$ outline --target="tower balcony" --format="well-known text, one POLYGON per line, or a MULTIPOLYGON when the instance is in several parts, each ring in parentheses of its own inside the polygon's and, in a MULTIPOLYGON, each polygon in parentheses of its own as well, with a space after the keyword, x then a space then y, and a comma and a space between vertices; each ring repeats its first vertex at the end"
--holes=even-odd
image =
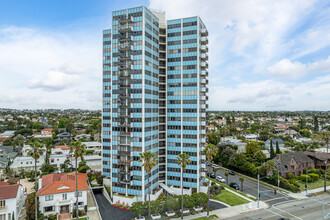
POLYGON ((208 42, 208 37, 206 36, 202 37, 201 38, 201 43, 203 44, 207 44, 208 42))
POLYGON ((206 28, 202 28, 201 31, 202 36, 208 36, 208 32, 206 28))
POLYGON ((208 84, 208 80, 206 79, 201 79, 200 83, 201 81, 201 84, 208 84))
POLYGON ((124 25, 119 25, 118 30, 119 34, 120 33, 130 32, 133 31, 133 26, 128 24, 122 24, 124 25))
POLYGON ((206 45, 202 45, 200 48, 202 52, 207 52, 208 51, 208 47, 206 45))
POLYGON ((201 76, 208 76, 208 71, 206 70, 202 70, 201 72, 201 76))
POLYGON ((200 57, 201 57, 201 59, 205 61, 206 60, 208 60, 208 55, 206 53, 202 53, 200 57))
POLYGON ((135 38, 131 35, 130 37, 128 34, 123 34, 125 35, 120 35, 118 41, 120 42, 129 41, 133 41, 134 39, 135 38))
POLYGON ((201 62, 200 64, 202 68, 208 68, 208 63, 206 62, 201 62))
POLYGON ((134 22, 133 17, 131 16, 125 16, 125 18, 118 20, 118 23, 121 24, 129 22, 134 22))
POLYGON ((121 44, 119 44, 118 49, 120 51, 122 51, 133 50, 134 48, 132 44, 125 42, 127 43, 121 44))

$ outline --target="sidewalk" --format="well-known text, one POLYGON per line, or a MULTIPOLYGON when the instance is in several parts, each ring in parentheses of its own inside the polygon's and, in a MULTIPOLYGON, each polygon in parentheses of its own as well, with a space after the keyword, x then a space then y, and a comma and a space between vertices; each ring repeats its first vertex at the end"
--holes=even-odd
MULTIPOLYGON (((296 193, 289 193, 289 197, 290 195, 291 197, 299 199, 308 198, 308 196, 306 196, 306 191, 302 191, 304 192, 296 193)), ((324 187, 321 187, 319 188, 308 190, 308 194, 314 194, 312 193, 322 192, 324 191, 324 187)), ((327 192, 329 192, 330 188, 330 186, 327 186, 327 192)))
MULTIPOLYGON (((257 210, 257 202, 252 202, 248 204, 246 204, 220 209, 213 211, 210 212, 210 215, 216 215, 220 218, 229 218, 244 213, 257 210)), ((204 213, 201 213, 184 217, 185 220, 190 220, 202 217, 205 217, 207 214, 207 212, 202 212, 204 213)), ((265 203, 260 201, 259 204, 259 209, 269 208, 267 207, 269 206, 265 203)), ((173 220, 178 220, 181 218, 173 218, 173 220)))

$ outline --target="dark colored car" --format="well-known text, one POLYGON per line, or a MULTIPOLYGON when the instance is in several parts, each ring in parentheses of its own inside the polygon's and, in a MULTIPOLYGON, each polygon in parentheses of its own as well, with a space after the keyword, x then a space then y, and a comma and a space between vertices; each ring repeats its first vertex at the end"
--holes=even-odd
POLYGON ((277 219, 279 220, 291 220, 288 218, 282 218, 284 217, 277 219))
POLYGON ((236 190, 240 190, 240 186, 236 183, 232 182, 234 183, 230 183, 230 187, 236 189, 236 190))
POLYGON ((235 175, 235 172, 230 170, 230 171, 227 172, 231 175, 235 175))
POLYGON ((210 173, 210 177, 214 179, 215 178, 215 174, 214 173, 210 173))

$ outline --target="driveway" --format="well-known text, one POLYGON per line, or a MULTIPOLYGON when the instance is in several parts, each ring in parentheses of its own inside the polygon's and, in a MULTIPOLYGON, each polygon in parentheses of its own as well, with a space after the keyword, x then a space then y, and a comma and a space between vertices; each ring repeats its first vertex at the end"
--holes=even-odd
MULTIPOLYGON (((276 204, 282 202, 291 200, 295 199, 282 193, 278 191, 277 192, 275 196, 274 193, 273 189, 266 187, 262 185, 259 185, 260 195, 260 200, 270 205, 276 204)), ((246 179, 243 183, 243 193, 251 195, 257 198, 258 189, 258 185, 256 182, 246 179)), ((229 184, 233 182, 237 183, 237 184, 241 185, 238 174, 235 170, 235 175, 229 175, 228 178, 228 182, 229 184)), ((216 176, 220 176, 226 179, 225 172, 224 170, 220 169, 216 171, 216 176)), ((213 168, 209 166, 207 166, 208 172, 213 172, 213 168)))
MULTIPOLYGON (((134 213, 130 211, 119 209, 112 206, 109 202, 104 196, 101 191, 96 191, 95 189, 94 194, 96 199, 99 207, 99 210, 101 214, 103 220, 129 220, 136 217, 138 216, 134 213)), ((223 209, 221 208, 226 208, 226 206, 220 203, 212 201, 210 201, 210 207, 212 210, 223 209)))
POLYGON ((130 211, 119 209, 112 206, 109 202, 104 196, 101 192, 96 191, 95 194, 94 194, 98 204, 101 215, 103 220, 129 220, 136 217, 138 216, 130 211))

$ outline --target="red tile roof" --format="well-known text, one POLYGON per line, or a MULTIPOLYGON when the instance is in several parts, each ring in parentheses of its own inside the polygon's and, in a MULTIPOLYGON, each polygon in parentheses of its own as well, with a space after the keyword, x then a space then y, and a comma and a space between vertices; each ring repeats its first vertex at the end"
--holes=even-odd
MULTIPOLYGON (((37 195, 43 195, 61 193, 70 192, 74 192, 76 189, 75 175, 73 174, 50 174, 42 177, 42 188, 38 191, 37 195)), ((87 178, 87 174, 83 173, 79 173, 78 176, 78 191, 88 190, 88 185, 86 180, 87 178)))
POLYGON ((52 131, 54 129, 50 128, 46 128, 41 131, 52 131))
POLYGON ((6 184, 7 183, 0 182, 0 200, 14 198, 16 198, 19 186, 19 184, 10 185, 6 184))
POLYGON ((71 148, 68 146, 65 145, 61 146, 55 146, 55 148, 59 148, 63 150, 68 150, 71 148))

